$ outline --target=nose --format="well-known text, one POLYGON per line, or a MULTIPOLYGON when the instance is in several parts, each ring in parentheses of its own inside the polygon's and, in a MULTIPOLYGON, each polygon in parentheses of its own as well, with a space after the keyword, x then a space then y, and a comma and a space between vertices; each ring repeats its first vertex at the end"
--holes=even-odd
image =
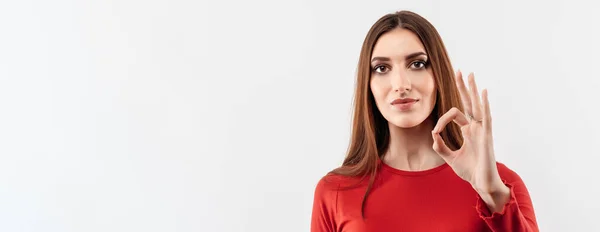
POLYGON ((409 92, 411 89, 411 82, 406 72, 402 71, 397 72, 393 74, 393 75, 391 79, 391 84, 394 91, 394 92, 398 93, 409 92))

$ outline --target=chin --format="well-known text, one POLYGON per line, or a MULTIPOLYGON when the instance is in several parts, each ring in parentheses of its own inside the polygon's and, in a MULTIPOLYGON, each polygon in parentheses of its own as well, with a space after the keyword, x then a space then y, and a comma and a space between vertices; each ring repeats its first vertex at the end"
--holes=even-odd
POLYGON ((425 118, 421 119, 423 120, 413 118, 399 117, 387 121, 392 125, 402 128, 411 128, 415 127, 419 125, 423 122, 425 118))
POLYGON ((406 128, 406 129, 415 127, 421 124, 422 123, 415 121, 417 120, 396 120, 392 121, 389 121, 389 123, 395 126, 402 128, 406 128))
POLYGON ((404 128, 408 129, 409 128, 413 128, 421 124, 426 120, 427 116, 428 115, 421 115, 415 116, 417 115, 393 115, 392 117, 388 118, 386 118, 390 125, 393 125, 400 128, 404 128))

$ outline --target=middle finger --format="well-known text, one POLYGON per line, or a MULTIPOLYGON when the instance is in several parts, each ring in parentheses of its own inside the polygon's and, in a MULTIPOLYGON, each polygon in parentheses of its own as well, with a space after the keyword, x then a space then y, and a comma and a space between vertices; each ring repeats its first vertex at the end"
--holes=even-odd
POLYGON ((471 99, 471 105, 472 115, 475 119, 480 120, 482 117, 481 101, 480 98, 478 91, 477 86, 474 79, 474 74, 470 72, 469 79, 469 86, 471 99))

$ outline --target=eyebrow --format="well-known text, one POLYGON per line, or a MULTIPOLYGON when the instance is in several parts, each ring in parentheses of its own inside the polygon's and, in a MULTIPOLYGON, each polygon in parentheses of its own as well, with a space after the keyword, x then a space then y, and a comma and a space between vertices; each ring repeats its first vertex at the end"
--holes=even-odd
MULTIPOLYGON (((406 56, 405 57, 406 61, 407 60, 423 55, 426 56, 428 55, 424 52, 417 52, 410 54, 406 56)), ((371 63, 377 61, 388 61, 392 60, 388 57, 373 57, 371 61, 371 63)))

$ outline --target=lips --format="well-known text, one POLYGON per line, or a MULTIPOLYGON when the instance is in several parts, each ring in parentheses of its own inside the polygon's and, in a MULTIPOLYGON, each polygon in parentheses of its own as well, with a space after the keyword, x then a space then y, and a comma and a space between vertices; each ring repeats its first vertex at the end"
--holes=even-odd
POLYGON ((391 103, 392 105, 401 104, 412 103, 418 101, 418 100, 410 98, 404 98, 402 99, 396 99, 391 103))

